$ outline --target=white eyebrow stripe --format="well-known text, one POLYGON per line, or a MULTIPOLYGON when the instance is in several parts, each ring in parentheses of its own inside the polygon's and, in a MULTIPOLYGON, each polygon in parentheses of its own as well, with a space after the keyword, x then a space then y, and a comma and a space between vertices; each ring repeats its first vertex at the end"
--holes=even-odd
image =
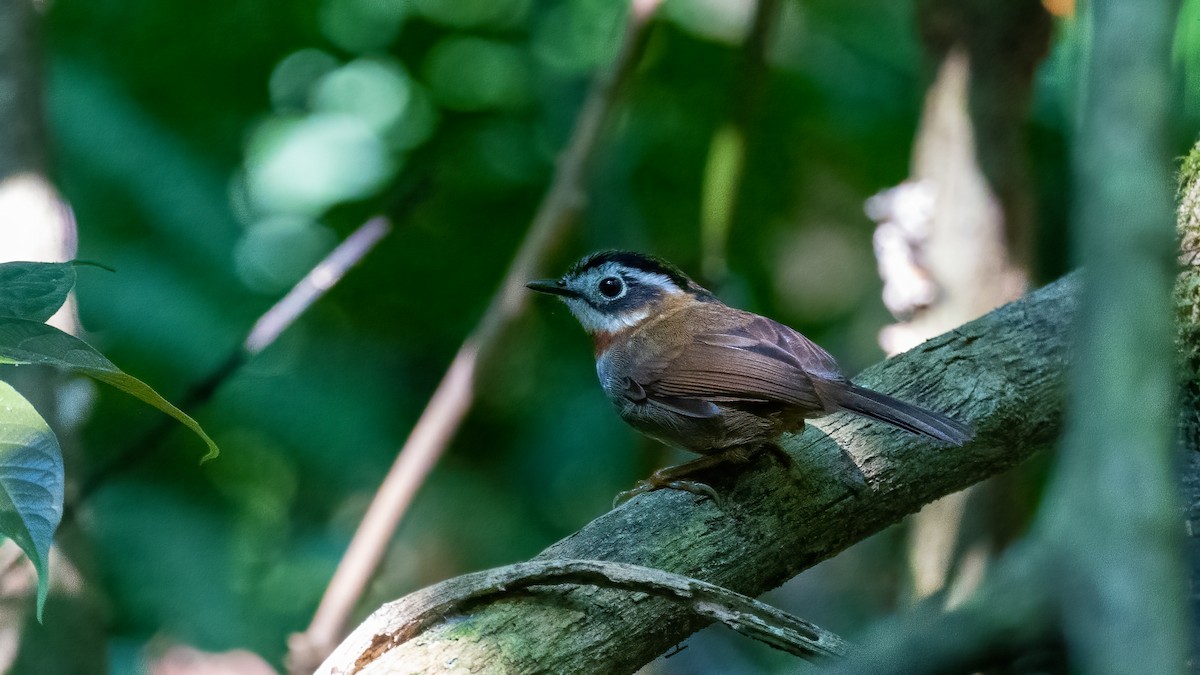
POLYGON ((651 273, 636 269, 630 268, 624 268, 623 271, 625 276, 645 285, 659 288, 668 293, 678 293, 683 291, 674 281, 665 275, 656 273, 651 273))

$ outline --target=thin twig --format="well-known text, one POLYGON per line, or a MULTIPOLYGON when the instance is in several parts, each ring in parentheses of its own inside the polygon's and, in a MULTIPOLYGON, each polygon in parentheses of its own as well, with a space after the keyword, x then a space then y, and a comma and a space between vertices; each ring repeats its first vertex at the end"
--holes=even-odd
POLYGON ((312 269, 281 299, 256 322, 243 344, 243 351, 247 357, 256 355, 268 346, 319 298, 330 289, 391 230, 390 222, 380 215, 369 220, 349 236, 312 269))
POLYGON ((742 594, 696 579, 643 566, 615 562, 584 560, 537 560, 460 576, 423 589, 382 607, 357 629, 318 670, 317 674, 345 672, 351 662, 350 674, 359 671, 391 649, 418 636, 424 630, 471 605, 498 598, 529 587, 569 584, 597 586, 663 597, 679 603, 698 616, 720 622, 740 633, 776 648, 806 659, 847 657, 852 646, 840 637, 817 626, 742 594))
POLYGON ((524 284, 535 275, 542 260, 560 243, 569 227, 576 222, 585 202, 584 183, 600 138, 643 51, 651 18, 662 0, 632 0, 624 41, 611 75, 597 79, 582 107, 569 143, 560 158, 557 170, 526 236, 492 301, 473 333, 464 341, 376 494, 326 590, 307 630, 290 638, 289 668, 294 672, 306 672, 325 657, 344 633, 350 614, 379 565, 390 540, 414 496, 450 441, 473 401, 476 370, 480 358, 485 356, 499 335, 525 307, 527 294, 524 284))
MULTIPOLYGON (((327 292, 390 231, 390 224, 385 217, 375 217, 360 226, 321 261, 282 298, 258 319, 242 344, 228 355, 217 369, 189 389, 182 399, 179 407, 186 412, 194 410, 210 400, 218 388, 250 359, 267 347, 314 303, 327 292)), ((140 461, 154 449, 177 426, 173 419, 166 418, 144 435, 140 442, 130 446, 96 471, 83 482, 75 498, 64 507, 63 521, 73 517, 76 508, 111 476, 140 461)))

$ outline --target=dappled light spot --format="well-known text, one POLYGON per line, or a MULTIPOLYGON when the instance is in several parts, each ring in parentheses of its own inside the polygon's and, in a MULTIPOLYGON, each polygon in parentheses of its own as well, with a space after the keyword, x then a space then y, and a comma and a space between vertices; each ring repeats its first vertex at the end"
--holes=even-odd
POLYGON ((365 197, 377 190, 394 172, 396 162, 387 152, 380 138, 359 118, 342 114, 319 114, 297 120, 275 119, 259 127, 247 150, 248 185, 253 203, 264 211, 315 215, 337 202, 365 197))
POLYGON ((688 31, 704 38, 735 45, 741 41, 749 27, 755 4, 744 0, 677 0, 665 4, 664 11, 666 17, 688 31))
POLYGON ((626 4, 607 0, 575 0, 550 7, 541 17, 534 32, 532 49, 539 59, 554 69, 573 74, 582 74, 608 63, 614 58, 628 8, 626 4))
POLYGON ((320 8, 319 19, 321 30, 325 37, 338 46, 353 53, 362 53, 382 49, 394 41, 402 24, 409 14, 409 3, 398 0, 325 0, 320 8))
POLYGON ((408 101, 403 115, 385 131, 383 137, 388 146, 397 151, 411 150, 421 145, 432 136, 437 127, 440 118, 438 111, 427 89, 419 83, 410 79, 407 84, 408 88, 408 101))
POLYGON ((235 250, 236 267, 239 279, 249 288, 266 293, 275 293, 285 290, 298 280, 336 244, 336 237, 332 231, 304 218, 292 216, 276 216, 252 224, 238 243, 235 250))
POLYGON ((313 84, 338 67, 338 60, 326 52, 313 48, 306 48, 292 53, 279 62, 272 71, 269 82, 269 88, 271 103, 276 112, 298 112, 306 110, 313 84))
POLYGON ((1065 18, 1074 16, 1075 12, 1075 0, 1043 0, 1043 4, 1050 13, 1056 16, 1065 18))
POLYGON ((398 122, 406 112, 411 98, 410 77, 400 65, 393 62, 374 59, 359 59, 323 76, 314 86, 311 97, 313 111, 348 114, 358 117, 377 133, 385 132, 398 122))
POLYGON ((452 37, 444 39, 434 47, 426 63, 427 79, 437 100, 447 108, 463 111, 518 108, 528 103, 530 96, 530 78, 526 57, 522 51, 507 43, 471 37, 452 37))

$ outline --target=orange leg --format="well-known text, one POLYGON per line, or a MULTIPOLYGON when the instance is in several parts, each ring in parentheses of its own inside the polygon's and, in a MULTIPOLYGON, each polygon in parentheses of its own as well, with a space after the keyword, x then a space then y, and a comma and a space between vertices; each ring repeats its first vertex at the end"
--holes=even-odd
POLYGON ((647 479, 641 481, 633 489, 619 493, 614 499, 614 508, 638 495, 661 489, 672 489, 690 492, 699 496, 710 498, 720 507, 721 501, 715 490, 710 486, 702 482, 682 479, 685 476, 726 462, 735 463, 744 463, 749 460, 751 453, 747 448, 739 446, 711 455, 706 455, 691 461, 657 470, 647 479))

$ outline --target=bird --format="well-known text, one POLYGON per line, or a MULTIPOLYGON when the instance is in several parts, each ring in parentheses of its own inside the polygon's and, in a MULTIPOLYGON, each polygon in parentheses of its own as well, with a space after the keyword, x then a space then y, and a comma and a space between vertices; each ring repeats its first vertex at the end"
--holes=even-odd
POLYGON ((841 411, 854 413, 942 443, 960 447, 974 436, 971 427, 952 418, 850 382, 829 353, 797 331, 767 317, 726 305, 670 262, 654 256, 624 250, 605 250, 583 257, 560 278, 529 281, 528 289, 559 297, 592 339, 600 384, 622 420, 646 436, 702 456, 696 460, 658 470, 632 490, 618 495, 618 501, 652 490, 671 487, 718 499, 712 487, 686 478, 694 472, 727 461, 745 461, 761 448, 774 448, 780 434, 802 430, 806 420, 841 411))

